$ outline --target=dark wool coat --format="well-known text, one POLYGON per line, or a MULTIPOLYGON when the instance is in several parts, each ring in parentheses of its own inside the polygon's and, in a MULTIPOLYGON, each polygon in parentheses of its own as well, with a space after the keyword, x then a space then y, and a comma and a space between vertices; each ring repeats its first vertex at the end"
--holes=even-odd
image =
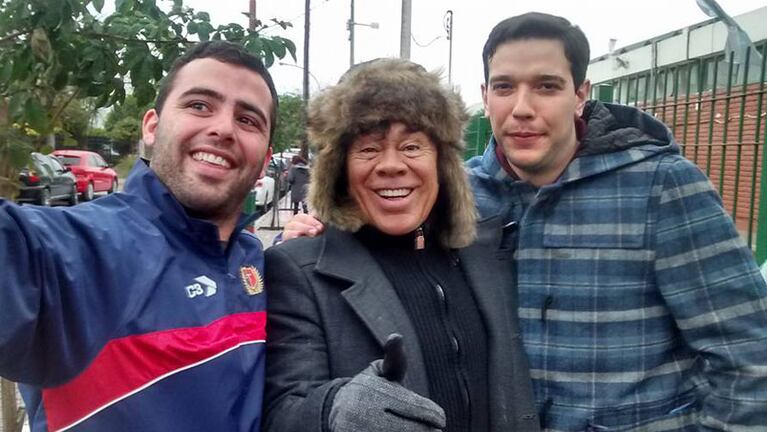
MULTIPOLYGON (((341 385, 383 355, 382 346, 389 334, 395 332, 403 334, 409 367, 402 385, 428 398, 427 375, 416 333, 394 289, 366 248, 349 233, 329 228, 323 236, 292 240, 267 250, 265 282, 268 289, 267 368, 264 432, 321 432, 335 393, 341 385)), ((477 242, 456 252, 488 331, 488 389, 490 432, 538 431, 538 417, 534 406, 530 376, 519 333, 511 249, 504 247, 506 236, 497 218, 480 223, 477 242)))
POLYGON ((294 165, 290 168, 290 170, 288 177, 288 182, 291 187, 291 202, 296 203, 303 202, 306 198, 310 175, 308 166, 304 164, 294 165))

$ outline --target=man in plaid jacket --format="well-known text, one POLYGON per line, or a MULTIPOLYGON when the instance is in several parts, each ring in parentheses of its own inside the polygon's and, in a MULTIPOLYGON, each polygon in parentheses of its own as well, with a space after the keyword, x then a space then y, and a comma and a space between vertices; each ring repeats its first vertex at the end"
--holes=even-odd
MULTIPOLYGON (((485 82, 481 92, 494 134, 484 155, 467 163, 478 210, 483 217, 501 214, 507 219, 505 245, 516 250, 521 326, 544 430, 555 431, 688 431, 711 430, 767 431, 767 289, 750 250, 745 246, 711 184, 698 168, 679 154, 679 148, 666 126, 638 109, 587 101, 591 86, 585 78, 589 57, 588 43, 582 31, 562 18, 534 12, 504 20, 493 29, 483 51, 485 82)), ((305 215, 286 224, 285 239, 320 233, 323 224, 305 215)))
POLYGON ((683 158, 669 130, 653 117, 633 108, 587 101, 591 85, 584 79, 590 51, 583 32, 563 18, 532 12, 502 21, 492 30, 483 52, 485 80, 482 90, 484 105, 494 133, 485 154, 468 162, 477 205, 482 216, 504 213, 507 223, 505 242, 515 248, 523 337, 530 362, 536 396, 544 428, 553 431, 628 431, 767 430, 767 289, 750 250, 744 244, 707 178, 690 162, 683 158))

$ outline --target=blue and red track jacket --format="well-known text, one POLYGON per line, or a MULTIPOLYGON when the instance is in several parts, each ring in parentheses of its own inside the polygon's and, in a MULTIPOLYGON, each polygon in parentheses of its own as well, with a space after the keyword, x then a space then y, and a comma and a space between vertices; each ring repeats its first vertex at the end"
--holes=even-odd
POLYGON ((26 384, 21 387, 33 431, 259 431, 261 413, 264 361, 266 302, 262 281, 264 252, 258 239, 238 229, 226 248, 220 244, 216 225, 190 217, 144 162, 138 161, 126 183, 124 192, 69 208, 21 207, 0 199, 0 376, 26 384))

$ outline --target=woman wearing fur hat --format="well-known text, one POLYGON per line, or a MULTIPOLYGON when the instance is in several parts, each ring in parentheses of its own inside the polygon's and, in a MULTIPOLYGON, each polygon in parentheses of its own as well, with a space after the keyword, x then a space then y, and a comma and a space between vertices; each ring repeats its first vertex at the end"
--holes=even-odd
POLYGON ((265 430, 282 432, 421 431, 519 431, 538 430, 528 369, 518 332, 512 267, 501 261, 510 259, 509 236, 498 220, 488 220, 476 227, 474 205, 462 165, 462 131, 467 118, 460 96, 442 86, 438 76, 413 63, 395 59, 379 59, 352 67, 336 86, 326 89, 309 106, 309 137, 317 149, 309 191, 310 204, 327 228, 323 236, 291 240, 266 251, 266 284, 269 293, 265 430))

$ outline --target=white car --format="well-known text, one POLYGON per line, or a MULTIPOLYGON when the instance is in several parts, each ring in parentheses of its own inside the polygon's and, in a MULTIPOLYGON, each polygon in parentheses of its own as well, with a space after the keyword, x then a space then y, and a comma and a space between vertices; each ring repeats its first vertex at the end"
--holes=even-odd
POLYGON ((265 212, 273 202, 274 194, 275 180, 269 176, 265 176, 257 180, 256 184, 252 190, 254 192, 256 209, 265 212))

